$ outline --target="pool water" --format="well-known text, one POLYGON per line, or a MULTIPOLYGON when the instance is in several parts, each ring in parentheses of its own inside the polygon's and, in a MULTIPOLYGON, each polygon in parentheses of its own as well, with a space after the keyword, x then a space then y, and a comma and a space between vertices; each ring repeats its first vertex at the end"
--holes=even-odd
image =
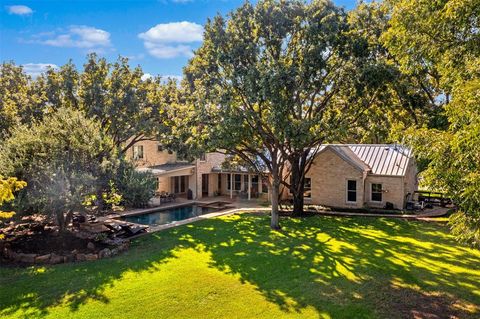
POLYGON ((186 205, 188 206, 183 206, 169 209, 151 212, 145 214, 130 216, 123 217, 122 220, 135 223, 147 225, 162 225, 206 214, 217 211, 219 211, 219 208, 209 207, 203 207, 196 205, 186 205))

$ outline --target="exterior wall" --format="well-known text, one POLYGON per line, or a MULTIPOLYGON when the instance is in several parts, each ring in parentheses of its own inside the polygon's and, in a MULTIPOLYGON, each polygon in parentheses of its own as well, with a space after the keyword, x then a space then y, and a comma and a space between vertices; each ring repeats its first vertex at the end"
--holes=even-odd
MULTIPOLYGON (((412 200, 414 192, 418 190, 418 179, 417 175, 418 173, 416 161, 413 157, 410 161, 409 167, 407 169, 404 181, 404 187, 405 197, 407 201, 412 200)), ((406 202, 404 202, 404 205, 406 205, 406 202)))
MULTIPOLYGON (((191 188, 194 194, 194 198, 199 199, 203 197, 202 190, 202 174, 209 174, 208 196, 213 196, 214 192, 217 187, 213 182, 214 180, 217 181, 214 177, 213 179, 211 172, 213 167, 220 167, 225 159, 225 155, 217 152, 214 152, 205 154, 205 161, 197 159, 196 162, 196 166, 195 179, 192 181, 196 184, 191 188)), ((223 188, 223 182, 222 185, 223 188)))
POLYGON ((390 202, 394 204, 394 209, 403 209, 404 205, 404 199, 405 195, 404 186, 404 178, 400 176, 390 176, 368 175, 365 182, 365 201, 367 207, 374 207, 381 208, 385 207, 386 202, 390 202), (371 183, 377 183, 382 184, 382 202, 373 202, 371 199, 371 183))
MULTIPOLYGON (((160 152, 158 150, 158 141, 142 141, 135 144, 135 146, 142 145, 143 149, 144 158, 142 160, 138 160, 134 161, 138 167, 145 167, 159 165, 169 163, 173 163, 177 161, 177 157, 175 153, 169 154, 167 150, 164 150, 160 152)), ((133 146, 127 150, 126 154, 126 158, 131 160, 133 162, 133 146)))
POLYGON ((163 176, 161 177, 156 177, 158 178, 159 186, 157 189, 157 192, 171 192, 171 179, 168 175, 168 177, 163 177, 163 176))
POLYGON ((338 207, 343 207, 358 208, 363 207, 363 173, 352 165, 341 158, 334 151, 327 149, 316 157, 306 177, 311 178, 312 184, 311 199, 306 199, 305 203, 338 207), (347 203, 347 180, 353 180, 357 180, 357 199, 356 203, 347 203))

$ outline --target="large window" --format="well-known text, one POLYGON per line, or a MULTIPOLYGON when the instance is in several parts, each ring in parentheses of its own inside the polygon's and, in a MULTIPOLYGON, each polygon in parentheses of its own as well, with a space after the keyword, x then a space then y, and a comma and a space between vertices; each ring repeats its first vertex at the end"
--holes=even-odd
POLYGON ((234 174, 234 190, 241 190, 241 183, 242 183, 241 181, 242 175, 238 174, 234 174))
MULTIPOLYGON (((238 174, 234 174, 234 181, 233 190, 237 191, 241 190, 241 185, 242 175, 238 174)), ((228 174, 227 177, 227 190, 230 190, 231 186, 231 174, 228 174)))
POLYGON ((371 201, 376 202, 382 202, 382 184, 374 183, 376 184, 371 184, 371 201))
POLYGON ((144 157, 143 149, 143 145, 135 145, 133 148, 133 156, 134 160, 136 160, 143 159, 144 157))
POLYGON ((176 177, 172 177, 173 181, 173 192, 176 193, 184 193, 186 192, 187 184, 187 176, 174 176, 176 177))
POLYGON ((347 183, 347 202, 352 202, 352 203, 357 201, 357 181, 355 180, 348 180, 347 183))

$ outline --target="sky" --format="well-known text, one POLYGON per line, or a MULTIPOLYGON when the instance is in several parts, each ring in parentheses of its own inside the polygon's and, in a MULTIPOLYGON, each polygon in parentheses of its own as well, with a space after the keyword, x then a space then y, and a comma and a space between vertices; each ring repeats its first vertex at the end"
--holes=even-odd
MULTIPOLYGON (((106 0, 71 0, 55 1, 51 0, 19 1, 0 0, 0 62, 13 61, 18 65, 22 65, 27 73, 35 77, 49 66, 57 67, 66 63, 71 59, 80 69, 88 53, 95 52, 111 62, 117 59, 119 55, 129 58, 133 66, 140 65, 147 75, 160 75, 166 77, 180 77, 185 66, 193 51, 201 45, 203 26, 209 17, 213 17, 218 13, 224 15, 241 5, 245 0, 124 0, 120 1, 106 0)), ((350 10, 355 4, 356 0, 333 0, 338 5, 350 10)))

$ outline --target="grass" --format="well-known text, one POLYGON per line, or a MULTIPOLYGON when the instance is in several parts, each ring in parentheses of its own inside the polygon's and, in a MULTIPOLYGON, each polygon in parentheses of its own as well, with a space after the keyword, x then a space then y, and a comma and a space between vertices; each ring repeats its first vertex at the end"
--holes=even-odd
POLYGON ((138 238, 127 253, 112 259, 47 267, 13 268, 0 268, 0 317, 17 318, 411 318, 443 318, 447 317, 478 318, 480 301, 480 251, 464 247, 456 243, 442 224, 406 221, 398 219, 313 217, 297 219, 282 219, 283 230, 278 232, 269 230, 268 215, 242 214, 207 220, 138 238))

